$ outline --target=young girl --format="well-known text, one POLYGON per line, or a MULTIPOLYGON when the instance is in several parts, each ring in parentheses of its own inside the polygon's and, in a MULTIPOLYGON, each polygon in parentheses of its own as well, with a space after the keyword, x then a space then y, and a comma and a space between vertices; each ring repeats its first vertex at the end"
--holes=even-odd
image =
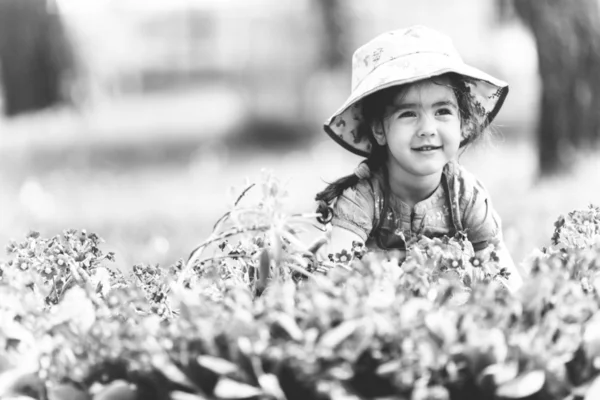
POLYGON ((365 243, 368 249, 393 249, 406 250, 406 241, 417 235, 432 237, 445 235, 452 236, 459 231, 465 232, 476 253, 484 250, 492 242, 496 247, 501 265, 510 271, 509 285, 514 289, 520 285, 521 279, 502 240, 501 222, 484 187, 456 161, 459 150, 479 138, 498 112, 508 92, 508 84, 464 63, 447 36, 426 27, 417 26, 382 34, 358 49, 353 55, 351 95, 342 106, 325 124, 325 132, 344 148, 366 158, 353 173, 331 184, 316 196, 321 223, 332 223, 331 239, 328 251, 332 253, 351 248, 353 240, 365 243))

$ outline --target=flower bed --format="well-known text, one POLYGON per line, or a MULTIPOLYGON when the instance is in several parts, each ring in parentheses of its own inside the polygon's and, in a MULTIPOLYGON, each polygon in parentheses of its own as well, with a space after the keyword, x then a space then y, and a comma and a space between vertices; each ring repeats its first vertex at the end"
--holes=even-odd
POLYGON ((367 254, 360 245, 320 262, 315 255, 324 239, 306 247, 297 236, 313 216, 282 213, 284 192, 276 180, 269 177, 243 191, 229 213, 217 222, 214 233, 193 252, 189 260, 167 267, 136 265, 128 276, 110 268, 114 255, 103 253, 99 236, 69 230, 49 240, 31 232, 23 242, 8 245, 9 260, 0 265, 0 398, 73 399, 600 399, 600 296, 600 208, 591 206, 558 219, 549 247, 534 252, 522 265, 527 272, 522 288, 513 294, 504 288, 505 272, 497 268, 493 248, 483 257, 475 258, 470 244, 460 235, 454 238, 422 239, 411 243, 406 261, 398 267, 398 253, 367 254), (252 206, 243 205, 253 191, 260 195, 252 206))

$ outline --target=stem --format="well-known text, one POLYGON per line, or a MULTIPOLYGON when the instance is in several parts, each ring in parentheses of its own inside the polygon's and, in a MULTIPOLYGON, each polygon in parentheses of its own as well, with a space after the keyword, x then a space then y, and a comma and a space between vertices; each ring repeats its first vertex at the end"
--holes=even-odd
POLYGON ((238 197, 234 204, 234 206, 237 206, 242 199, 248 191, 256 185, 257 184, 253 183, 247 187, 238 197))
POLYGON ((252 231, 265 231, 271 229, 271 226, 267 225, 254 225, 247 228, 235 228, 227 232, 219 234, 218 236, 212 235, 209 238, 194 249, 180 275, 178 280, 178 284, 182 284, 184 279, 187 274, 199 257, 200 251, 210 244, 223 239, 239 234, 252 231))
MULTIPOLYGON (((242 199, 251 188, 255 186, 255 182, 243 190, 234 203, 234 207, 237 206, 242 199)), ((231 215, 231 211, 229 211, 219 218, 213 227, 213 231, 217 230, 217 228, 221 222, 231 215)))
POLYGON ((73 276, 71 275, 69 275, 66 280, 62 287, 60 294, 57 293, 57 296, 62 299, 64 292, 73 278, 73 276))
POLYGON ((53 290, 55 294, 57 305, 59 301, 59 299, 58 290, 56 286, 56 281, 54 276, 52 276, 53 284, 53 290))

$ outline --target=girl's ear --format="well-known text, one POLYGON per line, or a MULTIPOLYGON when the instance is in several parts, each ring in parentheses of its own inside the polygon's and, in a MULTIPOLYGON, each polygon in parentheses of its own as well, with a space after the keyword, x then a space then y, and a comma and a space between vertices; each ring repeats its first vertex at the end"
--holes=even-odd
POLYGON ((383 146, 387 144, 387 142, 385 134, 382 123, 378 123, 376 122, 372 124, 371 129, 374 137, 377 143, 381 146, 383 146))

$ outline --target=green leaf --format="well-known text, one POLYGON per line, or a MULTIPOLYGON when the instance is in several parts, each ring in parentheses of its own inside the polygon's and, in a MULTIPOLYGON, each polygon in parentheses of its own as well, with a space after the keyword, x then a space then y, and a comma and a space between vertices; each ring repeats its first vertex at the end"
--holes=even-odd
POLYGON ((542 370, 534 370, 525 373, 512 380, 509 381, 499 386, 496 391, 497 396, 510 399, 519 399, 527 397, 537 393, 543 388, 545 381, 545 372, 542 370))
POLYGON ((93 400, 137 400, 137 391, 136 387, 132 384, 123 380, 117 380, 112 382, 103 388, 98 394, 94 396, 93 400))
POLYGON ((402 365, 402 364, 401 360, 391 360, 380 365, 376 370, 376 374, 382 376, 388 376, 394 373, 399 370, 402 365))
POLYGON ((171 400, 207 400, 209 399, 205 397, 198 394, 194 394, 178 391, 174 391, 169 394, 171 400))
POLYGON ((199 390, 199 388, 188 378, 186 374, 179 369, 173 362, 166 357, 157 356, 152 359, 152 363, 154 367, 160 371, 166 378, 173 382, 178 384, 195 390, 199 390))
POLYGON ((226 375, 237 371, 238 369, 236 365, 224 359, 217 357, 206 355, 202 355, 197 357, 197 361, 199 365, 203 367, 220 375, 226 375))
POLYGON ((256 283, 256 290, 260 293, 266 288, 267 284, 267 280, 269 276, 270 270, 270 255, 268 249, 263 249, 260 255, 259 263, 259 267, 258 280, 256 283))
POLYGON ((585 353, 592 359, 600 356, 600 316, 595 314, 585 325, 584 331, 583 338, 585 353))
POLYGON ((457 340, 458 334, 454 321, 449 318, 447 314, 445 314, 441 311, 434 311, 425 316, 424 321, 425 325, 433 336, 444 343, 448 344, 453 343, 457 340))
POLYGON ((272 374, 263 374, 258 377, 259 383, 263 390, 268 394, 279 400, 285 400, 285 395, 282 390, 278 379, 276 375, 272 374))
POLYGON ((226 378, 221 378, 218 382, 213 392, 214 396, 220 399, 247 399, 259 396, 264 395, 263 391, 253 386, 226 378))
POLYGON ((293 317, 285 313, 278 313, 275 319, 275 323, 281 327, 289 336, 293 340, 298 342, 302 340, 304 336, 302 330, 298 326, 296 322, 293 317))
POLYGON ((56 326, 67 322, 71 323, 71 327, 80 334, 85 334, 90 330, 96 321, 96 312, 94 306, 87 293, 82 287, 73 287, 66 292, 63 299, 56 308, 56 312, 52 317, 52 324, 56 326))
POLYGON ((61 384, 48 389, 48 400, 87 400, 92 398, 88 394, 76 388, 71 385, 65 384, 61 384))
POLYGON ((39 377, 36 371, 32 371, 31 368, 19 367, 21 368, 14 368, 6 371, 0 374, 0 399, 4 399, 6 395, 28 393, 42 393, 44 386, 44 382, 39 377))
POLYGON ((347 338, 353 334, 360 325, 360 321, 356 320, 350 320, 342 323, 336 327, 324 333, 319 341, 318 346, 329 349, 333 349, 336 347, 347 338))
POLYGON ((511 362, 509 363, 503 363, 493 364, 486 367, 481 373, 479 379, 481 380, 488 376, 493 377, 493 381, 495 385, 502 385, 515 379, 518 375, 518 362, 511 362))

